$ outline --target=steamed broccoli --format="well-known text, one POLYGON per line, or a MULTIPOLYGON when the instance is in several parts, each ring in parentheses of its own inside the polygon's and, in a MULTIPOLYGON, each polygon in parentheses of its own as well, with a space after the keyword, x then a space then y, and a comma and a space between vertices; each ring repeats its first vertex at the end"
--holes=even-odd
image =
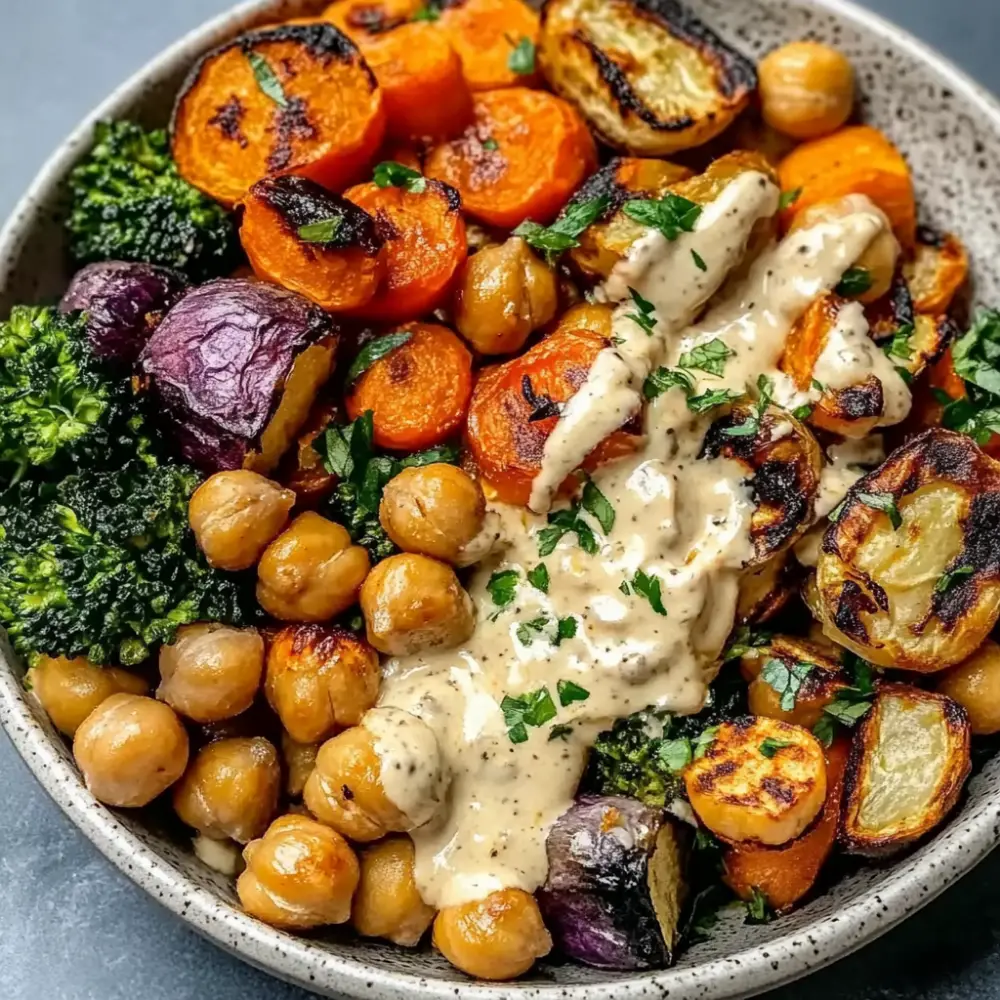
POLYGON ((96 128, 96 143, 90 155, 71 172, 69 184, 73 202, 67 224, 72 255, 82 263, 104 260, 139 261, 177 268, 198 281, 228 272, 236 263, 238 242, 230 214, 182 178, 170 154, 168 135, 164 130, 147 131, 130 121, 100 122, 96 128))
POLYGON ((81 314, 65 316, 50 308, 15 306, 8 321, 0 324, 0 472, 10 481, 18 481, 30 467, 58 468, 68 462, 114 462, 119 439, 137 433, 142 417, 129 415, 131 390, 127 380, 110 380, 93 356, 81 314))
POLYGON ((20 652, 87 656, 95 663, 135 664, 146 658, 155 644, 171 641, 178 626, 201 619, 243 625, 257 615, 251 580, 211 569, 198 551, 188 524, 187 503, 200 477, 185 465, 153 465, 138 459, 115 471, 83 471, 58 483, 25 481, 0 494, 0 621, 20 652))

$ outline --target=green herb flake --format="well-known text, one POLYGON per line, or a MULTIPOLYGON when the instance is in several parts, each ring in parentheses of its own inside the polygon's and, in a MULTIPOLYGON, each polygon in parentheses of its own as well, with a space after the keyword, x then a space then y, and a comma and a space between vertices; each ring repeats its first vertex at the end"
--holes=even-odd
POLYGON ((499 143, 494 137, 489 137, 482 142, 482 148, 487 151, 497 151, 499 148, 499 143))
POLYGON ((681 369, 660 367, 649 374, 643 383, 643 395, 648 400, 653 400, 674 386, 680 388, 688 395, 692 394, 695 386, 692 377, 681 369))
POLYGON ((667 193, 662 199, 629 200, 625 202, 622 209, 626 216, 643 225, 660 231, 668 241, 675 241, 682 232, 692 232, 702 212, 701 206, 696 203, 672 193, 667 193))
POLYGON ((339 216, 332 216, 297 228, 297 235, 300 240, 307 243, 324 244, 334 243, 343 224, 343 219, 339 216))
POLYGON ((574 638, 577 634, 578 623, 576 618, 572 616, 567 616, 558 619, 557 624, 557 633, 554 641, 556 646, 566 639, 574 638))
POLYGON ((646 573, 640 569, 636 573, 631 582, 635 594, 646 598, 655 612, 663 616, 667 616, 667 609, 663 606, 661 591, 661 582, 658 576, 646 573))
POLYGON ((779 209, 784 210, 792 206, 798 200, 804 189, 800 187, 792 190, 782 192, 779 199, 779 209))
POLYGON ((812 405, 804 404, 793 409, 789 412, 798 420, 805 421, 812 415, 813 409, 812 405))
POLYGON ((771 402, 774 390, 774 381, 769 376, 761 374, 757 381, 758 397, 751 415, 745 419, 742 423, 723 428, 722 433, 728 436, 735 437, 753 436, 759 433, 762 421, 767 409, 771 402))
POLYGON ((774 919, 775 914, 765 895, 758 887, 753 886, 751 898, 745 902, 746 912, 745 924, 753 925, 767 924, 774 919))
POLYGON ((759 746, 760 754, 771 760, 780 749, 786 748, 794 745, 794 742, 779 740, 769 737, 763 740, 759 746))
POLYGON ((543 688, 515 697, 505 695, 500 706, 508 731, 508 736, 512 743, 523 743, 529 738, 525 727, 540 727, 555 717, 557 710, 547 688, 543 688))
POLYGON ((883 348, 887 356, 891 358, 899 358, 905 361, 911 361, 913 352, 911 344, 911 340, 915 330, 913 323, 908 323, 902 325, 895 330, 891 339, 883 348))
POLYGON ((574 682, 570 680, 559 680, 557 683, 557 692, 560 705, 565 707, 575 702, 580 702, 585 701, 590 697, 590 692, 574 682))
POLYGON ((582 509, 593 516, 600 525, 604 535, 609 535, 615 524, 616 514, 613 506, 592 480, 588 478, 584 486, 581 501, 582 509))
POLYGON ((539 556, 544 558, 553 552, 561 539, 567 534, 576 534, 578 545, 586 552, 592 555, 597 553, 599 546, 593 530, 580 516, 581 507, 578 502, 567 508, 548 514, 548 525, 537 534, 539 556))
POLYGON ((902 517, 898 509, 895 498, 892 493, 880 492, 871 493, 865 492, 855 493, 855 499, 872 509, 879 511, 887 515, 894 530, 898 530, 902 523, 902 517))
POLYGON ((507 66, 512 72, 518 75, 533 75, 536 70, 536 47, 529 37, 521 37, 508 56, 507 66))
POLYGON ((694 413, 701 414, 715 408, 737 402, 743 399, 745 394, 731 389, 713 389, 696 396, 688 396, 687 407, 694 413))
POLYGON ((708 751, 711 747, 715 740, 720 726, 714 725, 705 728, 693 743, 693 756, 695 760, 701 759, 708 751))
POLYGON ((382 161, 374 168, 373 177, 374 183, 380 188, 395 187, 403 189, 410 193, 420 194, 426 191, 427 180, 420 172, 395 161, 382 161))
POLYGON ((573 733, 573 726, 565 724, 556 724, 550 728, 548 739, 549 742, 559 739, 565 740, 573 733))
POLYGON ((554 264, 561 252, 580 246, 578 237, 606 211, 610 203, 608 195, 601 196, 582 202, 571 202, 553 224, 547 227, 529 220, 522 223, 513 231, 513 235, 521 237, 532 247, 543 252, 548 263, 554 264))
POLYGON ((643 297, 638 291, 630 286, 629 291, 632 299, 638 310, 636 313, 629 313, 626 318, 633 320, 648 336, 652 335, 657 322, 654 305, 643 297))
POLYGON ((970 565, 962 565, 953 570, 945 572, 939 579, 936 584, 933 592, 937 594, 945 594, 962 579, 974 573, 976 569, 970 565))
POLYGON ((657 759, 669 770, 676 773, 681 771, 690 764, 693 758, 693 753, 691 741, 685 738, 663 740, 656 749, 657 759))
POLYGON ((619 587, 620 592, 627 596, 631 595, 631 590, 627 581, 623 581, 619 587))
POLYGON ((411 17, 411 21, 437 21, 440 17, 440 10, 436 5, 430 4, 426 4, 419 8, 411 17))
POLYGON ((780 696, 780 706, 783 711, 790 711, 794 709, 797 695, 804 681, 815 668, 815 664, 796 662, 789 666, 784 662, 778 659, 770 659, 763 666, 760 677, 766 683, 780 696))
POLYGON ((288 101, 283 89, 281 82, 271 66, 263 56, 256 52, 251 51, 247 53, 247 59, 252 69, 258 87, 264 95, 281 108, 284 109, 288 107, 288 101))
POLYGON ((358 354, 348 370, 345 381, 349 387, 376 362, 391 353, 411 340, 413 335, 411 332, 400 332, 375 338, 367 343, 358 354))
POLYGON ((811 382, 811 386, 813 389, 822 393, 826 391, 826 386, 816 378, 812 378, 811 382))
POLYGON ((535 588, 543 593, 548 593, 550 584, 550 578, 548 570, 544 563, 539 563, 537 566, 527 572, 526 576, 529 583, 535 588))
POLYGON ((846 298, 853 298, 862 295, 871 289, 873 282, 870 272, 864 268, 852 267, 844 272, 840 281, 835 288, 836 294, 846 298))
POLYGON ((519 574, 514 568, 495 572, 491 575, 487 584, 487 589, 495 606, 501 609, 505 608, 514 601, 519 581, 519 574))
POLYGON ((734 356, 734 352, 719 338, 714 338, 708 342, 695 346, 692 350, 681 355, 678 362, 680 368, 701 370, 716 377, 722 377, 727 359, 734 356))
POLYGON ((525 646, 530 646, 537 637, 538 639, 548 625, 550 620, 544 616, 540 616, 526 622, 519 623, 515 633, 519 642, 525 646))
POLYGON ((724 662, 740 658, 770 644, 774 634, 767 631, 752 631, 749 626, 740 626, 734 633, 731 641, 724 654, 724 662))
POLYGON ((707 264, 698 252, 692 248, 691 251, 691 256, 696 267, 703 272, 707 272, 708 268, 707 264))

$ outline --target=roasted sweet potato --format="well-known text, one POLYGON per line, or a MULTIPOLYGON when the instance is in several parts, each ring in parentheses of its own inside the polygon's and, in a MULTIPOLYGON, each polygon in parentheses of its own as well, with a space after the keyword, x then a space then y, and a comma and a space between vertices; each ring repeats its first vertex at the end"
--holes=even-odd
POLYGON ((754 64, 730 47, 676 0, 546 0, 543 6, 539 59, 546 78, 557 92, 576 104, 597 134, 610 145, 636 155, 665 156, 706 143, 724 130, 747 105, 757 83, 754 64))
POLYGON ((928 430, 893 452, 882 466, 853 485, 842 505, 832 513, 817 566, 818 614, 829 637, 877 665, 921 672, 938 671, 963 661, 979 647, 1000 616, 1000 554, 995 539, 1000 500, 1000 465, 984 454, 969 437, 941 429, 928 430))
POLYGON ((337 0, 323 11, 322 18, 331 23, 360 46, 366 42, 375 40, 383 34, 409 22, 425 5, 424 0, 337 0))
POLYGON ((304 295, 327 311, 342 311, 364 305, 372 299, 385 272, 385 259, 381 252, 384 243, 377 233, 374 219, 357 206, 304 178, 289 175, 259 181, 250 190, 242 203, 241 241, 256 274, 262 278, 304 295))
POLYGON ((461 137, 435 147, 427 158, 426 173, 458 189, 465 211, 489 225, 511 230, 526 219, 549 224, 585 176, 596 166, 596 148, 587 126, 572 106, 549 93, 518 87, 477 94, 474 101, 474 122, 461 137))
POLYGON ((208 53, 195 65, 177 97, 172 122, 172 152, 183 177, 222 204, 234 205, 257 180, 291 172, 338 191, 361 176, 381 143, 386 124, 381 93, 374 76, 353 43, 330 23, 263 28, 245 33, 208 53))
POLYGON ((968 260, 964 245, 952 234, 940 234, 922 227, 917 233, 917 241, 911 258, 904 263, 903 273, 912 294, 914 307, 918 313, 939 314, 946 313, 955 296, 965 283, 968 276, 968 260))
POLYGON ((875 857, 887 856, 915 842, 943 821, 955 804, 970 770, 970 728, 966 712, 950 698, 903 684, 882 684, 871 708, 855 730, 845 783, 845 799, 839 834, 840 843, 852 853, 875 857))

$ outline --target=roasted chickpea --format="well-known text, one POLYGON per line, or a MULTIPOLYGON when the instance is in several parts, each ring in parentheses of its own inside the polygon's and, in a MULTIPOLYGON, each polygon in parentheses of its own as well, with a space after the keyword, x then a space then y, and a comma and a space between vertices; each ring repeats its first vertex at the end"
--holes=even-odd
POLYGON ((359 852, 360 880, 352 905, 352 925, 363 936, 385 938, 398 945, 409 947, 416 946, 434 918, 435 910, 423 901, 416 885, 414 846, 410 837, 397 836, 387 838, 359 852))
POLYGON ((937 686, 937 691, 949 697, 965 708, 969 717, 972 734, 985 735, 1000 732, 1000 645, 988 638, 971 657, 943 674, 937 686))
POLYGON ((146 682, 137 676, 116 668, 96 666, 84 657, 73 658, 41 656, 27 674, 27 683, 58 730, 72 738, 85 718, 107 698, 116 693, 144 694, 149 690, 146 682))
POLYGON ((404 551, 422 554, 452 563, 459 561, 463 549, 481 530, 485 515, 485 499, 478 483, 462 470, 444 463, 405 469, 386 484, 379 510, 380 522, 393 542, 404 551))
POLYGON ((290 798, 296 799, 301 798, 307 780, 314 768, 320 745, 319 743, 301 743, 295 740, 287 732, 282 734, 282 755, 284 759, 286 776, 285 791, 290 798))
POLYGON ((855 81, 851 64, 844 55, 832 47, 813 41, 789 43, 773 51, 762 60, 759 66, 759 86, 763 116, 767 123, 780 132, 798 139, 810 139, 829 134, 842 126, 851 114, 854 102, 855 81))
POLYGON ((408 553, 389 557, 375 567, 362 587, 360 599, 368 640, 379 651, 392 655, 405 655, 429 648, 456 646, 471 637, 475 623, 472 601, 450 566, 422 555, 408 553))
POLYGON ((237 881, 237 893, 244 909, 251 915, 273 926, 301 930, 323 925, 344 923, 350 918, 351 900, 359 880, 359 864, 349 845, 337 832, 307 817, 296 815, 286 815, 274 820, 261 839, 251 841, 244 850, 246 868, 237 881))
POLYGON ((229 719, 249 709, 260 685, 264 661, 264 645, 262 637, 255 629, 239 629, 215 623, 199 623, 179 628, 174 642, 161 648, 159 659, 161 681, 156 694, 179 713, 197 722, 208 723, 229 719))
POLYGON ((263 737, 218 740, 201 749, 173 790, 173 807, 182 821, 205 836, 216 839, 229 838, 242 844, 262 835, 277 810, 281 781, 281 769, 276 748, 263 737))
POLYGON ((521 237, 511 237, 501 245, 488 246, 468 258, 457 280, 453 308, 454 322, 460 334, 482 354, 492 355, 513 353, 521 349, 529 335, 555 317, 558 301, 558 289, 554 271, 537 258, 521 237))
POLYGON ((537 959, 549 953, 552 943, 533 895, 519 889, 509 888, 492 893, 484 899, 442 909, 434 921, 433 942, 449 962, 471 976, 491 980, 510 980, 529 970, 537 959))
POLYGON ((258 566, 257 598, 260 604, 268 613, 282 621, 325 621, 345 610, 356 601, 359 589, 369 570, 369 557, 365 549, 352 543, 349 534, 343 527, 312 512, 305 512, 297 517, 288 528, 267 547, 258 566))
POLYGON ((77 730, 73 745, 74 756, 89 791, 101 802, 116 807, 144 807, 179 779, 187 766, 189 749, 187 734, 174 710, 152 698, 119 692, 107 698, 92 711, 77 730))
POLYGON ((302 743, 315 743, 330 737, 337 729, 357 725, 376 699, 380 680, 379 658, 374 649, 360 637, 341 627, 305 624, 286 627, 274 638, 268 653, 265 682, 265 692, 269 703, 292 738, 302 743))
POLYGON ((210 564, 221 569, 235 571, 246 569, 254 565, 266 547, 284 527, 296 498, 295 493, 255 472, 240 469, 213 474, 194 492, 189 504, 189 520, 197 542, 210 564))

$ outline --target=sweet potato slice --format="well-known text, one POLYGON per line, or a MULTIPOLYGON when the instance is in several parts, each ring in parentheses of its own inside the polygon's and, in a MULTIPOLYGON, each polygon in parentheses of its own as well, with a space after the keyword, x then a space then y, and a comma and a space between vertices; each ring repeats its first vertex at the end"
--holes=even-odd
POLYGON ((257 275, 305 296, 328 311, 340 311, 364 305, 372 299, 385 270, 385 261, 381 253, 383 241, 377 234, 374 219, 357 206, 304 178, 289 175, 259 181, 250 190, 242 203, 241 242, 257 275))
POLYGON ((329 23, 268 28, 247 32, 208 53, 194 66, 175 103, 172 125, 172 151, 181 173, 189 182, 225 205, 235 204, 257 179, 293 172, 337 191, 360 177, 380 144, 386 127, 382 95, 371 72, 353 43, 329 23))
POLYGON ((947 312, 955 296, 967 280, 969 264, 965 248, 957 238, 950 234, 938 234, 928 229, 919 229, 917 235, 917 241, 912 258, 905 262, 902 273, 909 285, 917 313, 940 314, 947 312))
POLYGON ((322 18, 333 24, 360 46, 366 42, 374 40, 385 33, 409 22, 425 5, 424 0, 337 0, 323 11, 322 18))
POLYGON ((871 708, 855 730, 845 784, 845 801, 839 837, 848 852, 874 857, 887 856, 917 841, 941 823, 956 803, 970 769, 970 725, 965 710, 948 697, 902 684, 883 684, 871 708))

